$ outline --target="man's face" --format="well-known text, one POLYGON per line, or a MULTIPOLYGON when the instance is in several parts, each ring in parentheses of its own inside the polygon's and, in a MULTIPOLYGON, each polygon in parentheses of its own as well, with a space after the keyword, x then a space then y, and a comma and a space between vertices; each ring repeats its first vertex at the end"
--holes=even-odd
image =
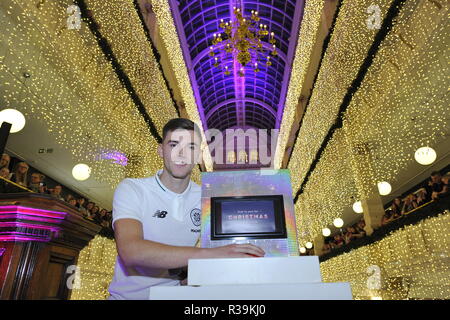
POLYGON ((201 143, 200 136, 191 130, 178 129, 168 133, 161 145, 158 148, 158 154, 163 158, 165 170, 174 177, 179 179, 183 179, 189 176, 193 168, 199 161, 201 154, 200 145, 201 143))
POLYGON ((435 175, 431 177, 433 183, 439 183, 441 179, 441 176, 438 174, 435 175))
POLYGON ((62 189, 62 187, 60 186, 56 186, 54 189, 55 194, 59 195, 61 193, 62 189))
POLYGON ((40 177, 38 176, 40 175, 32 174, 31 179, 31 183, 36 184, 38 184, 40 181, 40 177))

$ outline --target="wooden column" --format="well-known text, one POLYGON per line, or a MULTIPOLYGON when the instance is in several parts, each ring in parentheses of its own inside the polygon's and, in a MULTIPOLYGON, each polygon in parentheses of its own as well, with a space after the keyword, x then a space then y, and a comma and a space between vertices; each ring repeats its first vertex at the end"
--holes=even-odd
POLYGON ((84 218, 78 210, 62 201, 47 195, 42 195, 34 193, 20 193, 18 194, 0 194, 0 299, 4 300, 15 299, 68 299, 71 291, 67 285, 68 279, 72 274, 67 271, 69 266, 76 265, 79 253, 102 228, 93 222, 84 218))

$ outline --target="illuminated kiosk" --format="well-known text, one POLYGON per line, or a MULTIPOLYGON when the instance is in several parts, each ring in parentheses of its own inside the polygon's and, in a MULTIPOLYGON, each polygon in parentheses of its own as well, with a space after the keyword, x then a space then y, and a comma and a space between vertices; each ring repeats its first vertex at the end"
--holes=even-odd
POLYGON ((288 170, 249 170, 247 171, 227 171, 202 173, 202 223, 200 245, 205 248, 211 248, 231 244, 251 243, 263 248, 266 253, 264 258, 191 259, 188 264, 188 286, 152 287, 150 295, 152 299, 163 300, 284 300, 299 300, 303 299, 316 300, 347 300, 352 299, 351 289, 348 283, 322 283, 318 257, 314 256, 299 257, 290 175, 288 170))

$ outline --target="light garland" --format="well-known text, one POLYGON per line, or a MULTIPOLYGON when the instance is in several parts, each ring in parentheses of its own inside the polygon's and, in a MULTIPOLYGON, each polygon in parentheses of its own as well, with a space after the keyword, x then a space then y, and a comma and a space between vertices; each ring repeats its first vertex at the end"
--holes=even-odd
POLYGON ((330 141, 315 169, 312 173, 303 192, 299 197, 295 205, 298 233, 298 239, 300 243, 313 240, 314 236, 322 233, 322 229, 329 226, 335 218, 341 216, 345 208, 351 206, 357 193, 357 189, 352 173, 352 168, 349 159, 349 152, 346 146, 344 132, 341 130, 336 130, 334 135, 330 141))
POLYGON ((306 2, 302 21, 299 32, 296 50, 292 66, 291 76, 288 87, 285 105, 274 157, 274 165, 275 169, 280 169, 282 164, 285 149, 287 144, 292 126, 295 119, 296 110, 310 62, 311 53, 316 42, 324 5, 324 0, 311 0, 306 2))
MULTIPOLYGON (((299 189, 315 156, 330 128, 334 122, 343 99, 363 62, 377 32, 364 26, 367 16, 366 10, 371 4, 373 0, 352 1, 344 0, 341 7, 328 48, 322 61, 322 65, 311 96, 308 108, 304 116, 303 120, 288 167, 291 171, 293 176, 293 188, 294 192, 299 189)), ((381 9, 381 13, 385 13, 392 1, 384 0, 377 3, 381 9)))
MULTIPOLYGON (((95 38, 83 22, 81 29, 67 30, 66 21, 69 17, 65 8, 54 2, 44 2, 38 6, 34 3, 15 0, 0 5, 4 29, 0 39, 5 45, 0 50, 0 88, 4 108, 13 107, 23 112, 27 118, 34 118, 43 123, 54 137, 56 142, 71 153, 74 163, 86 163, 92 170, 92 176, 98 181, 107 182, 113 189, 124 177, 143 177, 154 173, 162 167, 162 161, 157 154, 157 143, 144 120, 99 47, 95 38), (127 157, 128 165, 124 166, 99 156, 109 152, 119 152, 127 157)), ((133 85, 140 94, 156 126, 160 129, 167 119, 177 117, 174 106, 170 102, 170 97, 157 64, 131 1, 127 1, 116 10, 94 7, 93 14, 102 24, 102 35, 107 37, 122 66, 129 72, 133 85), (121 32, 134 33, 127 40, 122 37, 117 27, 107 20, 107 15, 110 10, 113 16, 128 21, 126 29, 121 28, 121 32)), ((193 180, 200 182, 199 168, 194 168, 193 180)))
POLYGON ((390 299, 450 299, 450 266, 449 262, 450 242, 450 216, 448 211, 438 216, 426 219, 415 225, 407 226, 397 231, 377 242, 351 251, 325 261, 320 264, 323 282, 350 282, 354 299, 369 299, 375 296, 381 297, 385 300, 390 299), (379 272, 379 286, 370 286, 371 280, 376 280, 377 273, 373 274, 378 268, 379 272))
POLYGON ((146 108, 147 112, 155 124, 160 133, 164 125, 171 119, 177 117, 176 109, 172 102, 169 92, 166 87, 164 79, 152 50, 151 45, 147 39, 142 25, 132 0, 123 0, 119 2, 99 1, 86 0, 86 4, 91 11, 95 20, 101 27, 100 32, 109 42, 118 61, 132 83, 136 92, 146 108))
MULTIPOLYGON (((431 3, 423 3, 419 8, 409 3, 402 10, 393 29, 381 44, 379 51, 367 73, 365 78, 348 107, 343 120, 343 127, 335 131, 311 174, 298 199, 296 207, 299 242, 310 241, 325 227, 331 225, 332 219, 342 215, 344 208, 351 206, 354 201, 366 199, 374 189, 379 181, 395 181, 400 172, 414 161, 414 152, 419 145, 431 145, 450 131, 448 123, 448 104, 447 86, 443 85, 448 79, 449 70, 445 54, 445 35, 449 32, 445 22, 447 10, 440 10, 431 3), (417 39, 412 36, 417 33, 430 35, 419 42, 420 46, 416 44, 417 39), (415 41, 405 44, 406 39, 415 41)), ((298 169, 302 162, 302 168, 309 168, 302 152, 296 148, 290 166, 294 186, 299 186, 304 172, 298 169)), ((298 137, 307 139, 311 144, 298 140, 297 144, 313 149, 319 140, 310 140, 316 131, 321 131, 320 125, 298 137)), ((327 118, 327 108, 331 102, 316 107, 325 112, 321 116, 327 118)), ((325 92, 320 99, 327 99, 325 92)), ((338 62, 335 69, 339 70, 340 66, 338 62)))
POLYGON ((80 253, 78 259, 77 266, 79 269, 79 278, 75 281, 81 286, 78 288, 73 288, 70 298, 72 300, 102 300, 107 299, 109 295, 108 288, 113 276, 115 263, 117 255, 115 241, 98 235, 89 242, 89 243, 80 253))

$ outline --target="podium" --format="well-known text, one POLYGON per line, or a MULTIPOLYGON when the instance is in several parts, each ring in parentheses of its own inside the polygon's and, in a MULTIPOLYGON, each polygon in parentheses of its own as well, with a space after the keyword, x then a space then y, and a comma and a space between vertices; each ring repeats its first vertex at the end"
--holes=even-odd
POLYGON ((209 259, 195 259, 189 260, 188 269, 188 286, 157 286, 150 289, 150 296, 151 300, 352 300, 352 295, 349 283, 322 283, 318 256, 308 256, 304 257, 281 257, 247 258, 209 259))

